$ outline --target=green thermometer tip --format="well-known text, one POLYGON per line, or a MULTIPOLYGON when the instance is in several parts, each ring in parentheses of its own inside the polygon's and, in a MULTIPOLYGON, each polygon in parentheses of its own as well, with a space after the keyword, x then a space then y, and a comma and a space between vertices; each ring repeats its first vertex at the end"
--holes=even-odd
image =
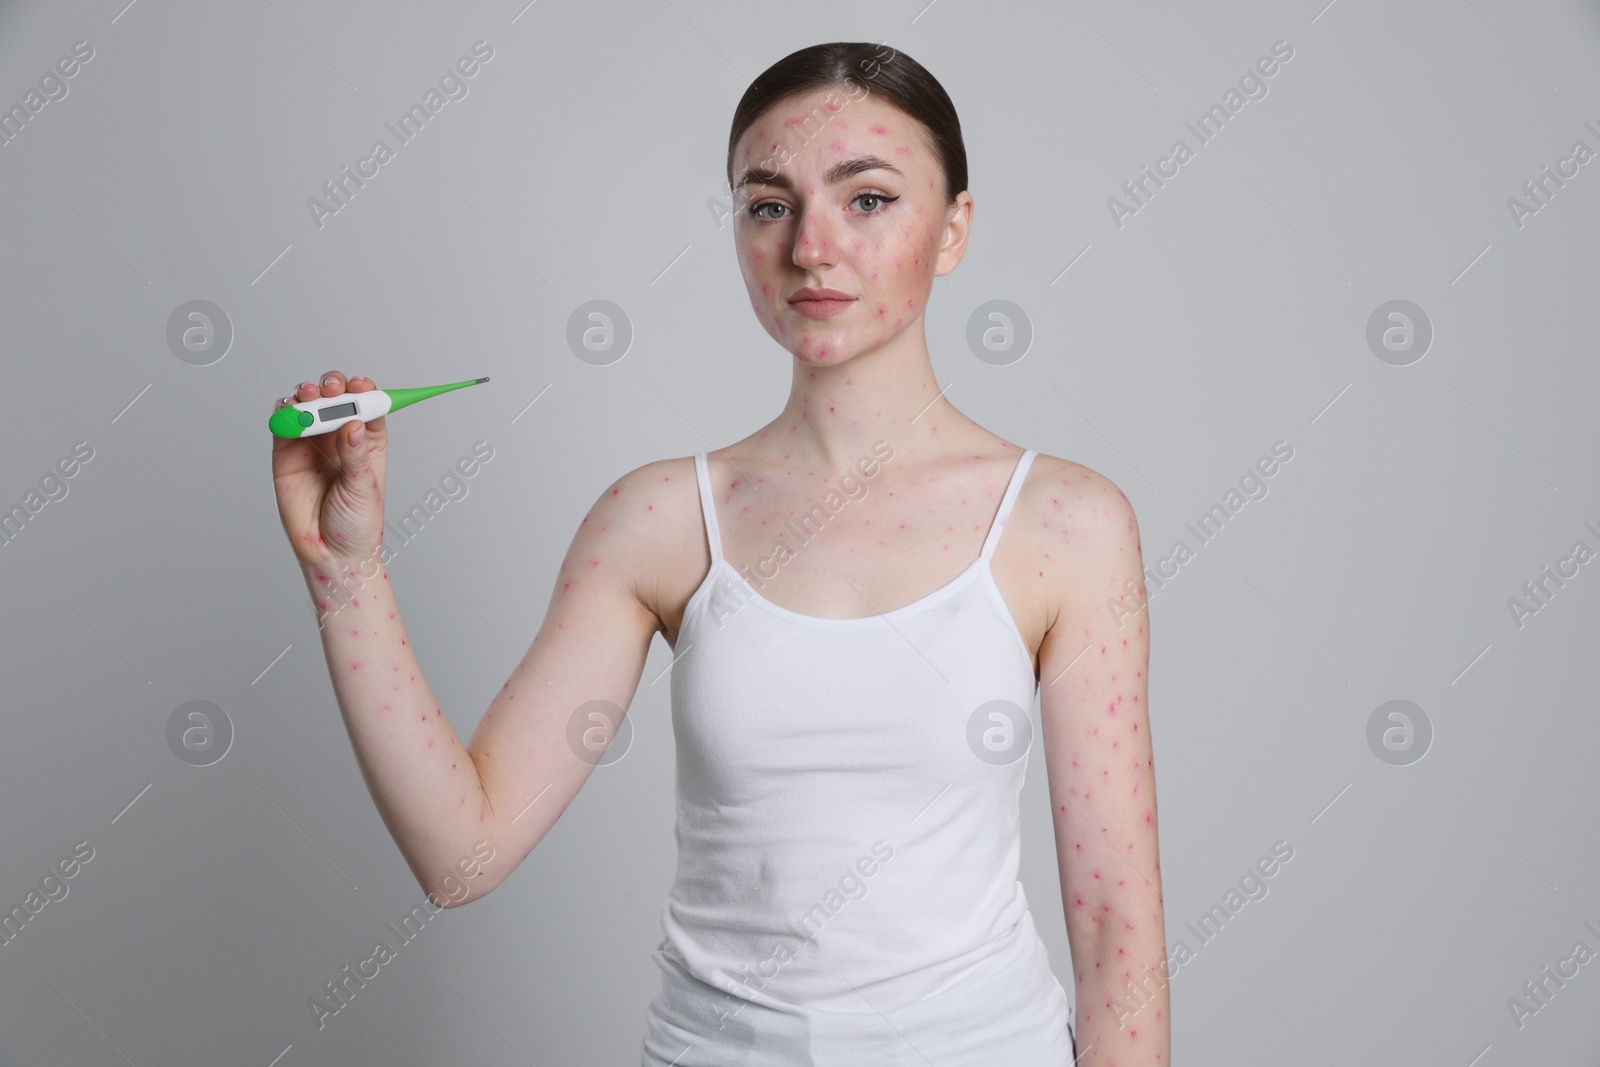
POLYGON ((384 390, 391 399, 390 411, 392 412, 420 401, 449 391, 487 382, 489 377, 487 377, 438 386, 417 388, 384 390))

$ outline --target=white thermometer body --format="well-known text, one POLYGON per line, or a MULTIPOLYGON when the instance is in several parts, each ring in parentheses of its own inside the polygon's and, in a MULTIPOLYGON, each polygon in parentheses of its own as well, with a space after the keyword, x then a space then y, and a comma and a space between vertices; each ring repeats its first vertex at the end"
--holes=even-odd
POLYGON ((312 415, 312 421, 307 425, 303 416, 297 419, 301 426, 301 437, 333 432, 352 420, 368 422, 388 414, 391 409, 391 399, 384 390, 372 389, 360 392, 345 393, 338 396, 296 403, 287 407, 312 415))

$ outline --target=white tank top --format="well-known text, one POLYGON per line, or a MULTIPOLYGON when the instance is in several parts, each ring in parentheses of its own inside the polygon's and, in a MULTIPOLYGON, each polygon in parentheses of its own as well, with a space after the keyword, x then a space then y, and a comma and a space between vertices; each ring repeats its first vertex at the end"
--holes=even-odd
POLYGON ((1052 973, 1019 880, 1019 793, 1025 777, 1037 684, 1030 656, 989 565, 1035 452, 1027 449, 1017 463, 978 558, 942 588, 884 614, 845 619, 808 616, 769 602, 724 558, 705 452, 694 460, 712 565, 686 606, 672 668, 672 719, 676 738, 677 875, 660 913, 664 937, 654 954, 663 988, 647 1010, 644 1067, 758 1065, 1065 1065, 1074 1058, 1065 991, 1052 973))

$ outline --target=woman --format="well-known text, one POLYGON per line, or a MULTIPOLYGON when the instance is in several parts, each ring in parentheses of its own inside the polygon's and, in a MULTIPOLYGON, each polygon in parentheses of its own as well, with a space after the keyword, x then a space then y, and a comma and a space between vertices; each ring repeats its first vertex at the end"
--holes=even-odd
MULTIPOLYGON (((958 412, 936 386, 922 318, 934 278, 954 270, 964 252, 972 210, 959 122, 944 89, 910 56, 866 43, 832 43, 800 50, 775 64, 748 88, 734 116, 728 159, 737 256, 757 318, 793 359, 792 393, 782 413, 747 438, 715 452, 647 464, 602 492, 573 538, 539 633, 464 748, 433 701, 380 565, 386 420, 342 427, 328 456, 310 440, 273 440, 279 513, 326 621, 322 636, 338 701, 368 787, 390 831, 425 890, 456 865, 477 875, 448 907, 489 892, 535 847, 584 783, 596 760, 573 757, 568 731, 601 707, 628 708, 655 632, 670 644, 677 762, 678 875, 662 911, 661 992, 648 1006, 643 1064, 1067 1065, 1165 1065, 1169 1026, 1146 672, 1149 639, 1137 526, 1130 503, 1109 480, 1079 464, 1015 447, 958 412), (1078 1011, 1075 1033, 1019 880, 1018 797, 1027 764, 1037 692, 1078 1011), (488 864, 459 863, 475 840, 493 846, 488 864)), ((285 402, 375 388, 372 380, 332 372, 285 402)))

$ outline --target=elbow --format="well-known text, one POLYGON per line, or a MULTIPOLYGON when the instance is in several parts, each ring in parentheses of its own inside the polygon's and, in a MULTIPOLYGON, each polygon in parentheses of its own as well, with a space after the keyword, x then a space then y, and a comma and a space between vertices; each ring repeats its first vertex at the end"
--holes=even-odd
POLYGON ((484 871, 480 869, 473 874, 449 875, 439 882, 418 881, 432 907, 442 910, 458 908, 483 897, 499 884, 498 879, 490 879, 484 871))
POLYGON ((447 896, 431 890, 428 894, 428 899, 437 908, 441 910, 454 910, 479 899, 486 895, 492 887, 470 887, 462 886, 460 891, 455 895, 447 896))
POLYGON ((505 872, 490 873, 487 866, 496 856, 495 848, 487 841, 480 838, 473 846, 469 855, 464 855, 452 865, 434 869, 432 864, 413 865, 413 871, 428 901, 436 908, 448 910, 484 896, 502 880, 505 872), (440 874, 426 878, 421 872, 430 869, 442 870, 440 874))

